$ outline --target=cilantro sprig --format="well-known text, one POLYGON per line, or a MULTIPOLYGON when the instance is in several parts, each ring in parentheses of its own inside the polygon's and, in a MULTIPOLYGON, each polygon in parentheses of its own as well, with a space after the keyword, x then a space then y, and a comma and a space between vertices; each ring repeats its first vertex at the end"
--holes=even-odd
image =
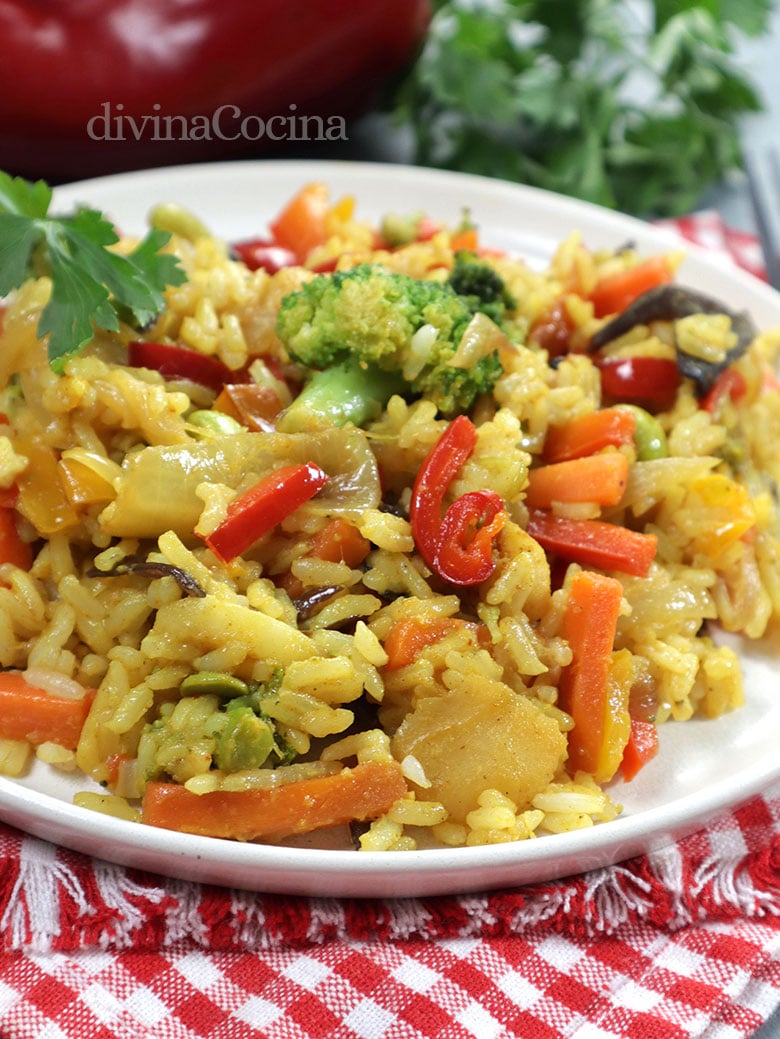
POLYGON ((761 99, 733 55, 740 34, 757 36, 766 30, 773 0, 493 0, 433 0, 435 12, 425 46, 406 77, 392 90, 387 105, 413 142, 412 160, 421 164, 501 177, 567 194, 641 216, 679 215, 695 207, 707 186, 742 163, 737 121, 743 113, 761 110, 761 99))
POLYGON ((152 229, 129 254, 123 255, 109 248, 119 241, 115 229, 102 213, 90 208, 79 208, 72 214, 60 217, 49 215, 53 190, 43 181, 31 182, 0 171, 0 299, 19 287, 42 265, 52 280, 51 297, 41 313, 37 331, 40 338, 48 335, 48 355, 51 366, 59 372, 67 358, 81 351, 94 338, 95 328, 116 332, 123 322, 142 329, 163 309, 165 286, 181 284, 187 278, 174 256, 160 252, 170 238, 169 232, 152 229))

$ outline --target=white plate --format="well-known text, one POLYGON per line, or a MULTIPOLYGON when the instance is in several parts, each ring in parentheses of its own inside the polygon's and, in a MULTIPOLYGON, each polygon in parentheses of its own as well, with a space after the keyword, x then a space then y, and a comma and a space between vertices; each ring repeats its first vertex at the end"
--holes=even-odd
MULTIPOLYGON (((281 848, 194 837, 127 823, 74 807, 69 800, 84 783, 39 766, 22 780, 0 779, 0 818, 32 834, 105 859, 171 876, 256 890, 328 896, 400 896, 446 894, 547 880, 614 863, 660 846, 704 824, 715 813, 762 789, 780 775, 780 685, 777 674, 780 642, 738 646, 744 666, 747 706, 717 721, 695 721, 662 727, 660 753, 631 784, 613 791, 625 810, 616 821, 586 830, 500 846, 387 854, 301 848, 281 848)), ((197 212, 217 232, 232 240, 263 234, 267 221, 302 183, 319 178, 329 184, 334 194, 354 193, 360 216, 374 220, 386 211, 407 212, 419 209, 452 224, 466 206, 487 244, 507 248, 537 264, 548 259, 555 245, 576 228, 590 247, 616 247, 632 239, 641 251, 659 251, 678 241, 668 234, 621 215, 539 191, 484 178, 379 164, 279 162, 268 161, 173 168, 101 178, 57 189, 56 204, 62 210, 81 202, 107 211, 125 232, 142 232, 150 205, 173 200, 197 212)), ((692 248, 680 279, 751 313, 759 326, 780 325, 780 297, 757 280, 692 248)))

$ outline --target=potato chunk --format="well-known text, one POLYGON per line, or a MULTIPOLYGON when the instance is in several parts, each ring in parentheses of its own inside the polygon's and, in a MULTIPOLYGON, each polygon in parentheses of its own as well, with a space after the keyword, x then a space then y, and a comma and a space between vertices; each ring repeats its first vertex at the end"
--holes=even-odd
POLYGON ((478 795, 487 788, 497 789, 509 797, 523 811, 533 797, 550 783, 566 755, 566 739, 553 718, 544 714, 537 705, 499 681, 466 675, 462 684, 444 694, 422 698, 401 724, 392 741, 393 754, 399 760, 410 754, 419 761, 431 786, 421 790, 427 800, 440 800, 447 809, 450 821, 462 823, 469 812, 476 808, 478 795))

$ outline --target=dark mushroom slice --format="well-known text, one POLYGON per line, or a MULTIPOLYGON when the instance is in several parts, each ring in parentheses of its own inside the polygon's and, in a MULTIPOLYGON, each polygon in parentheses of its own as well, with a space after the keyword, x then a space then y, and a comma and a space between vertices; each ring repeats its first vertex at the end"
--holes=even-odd
POLYGON ((85 575, 92 578, 103 577, 115 577, 130 574, 143 574, 153 580, 165 576, 173 577, 183 592, 194 597, 205 597, 206 592, 196 579, 179 567, 159 561, 152 561, 129 558, 123 560, 109 570, 102 570, 95 567, 88 569, 85 575))
POLYGON ((601 327, 591 338, 588 352, 596 352, 637 326, 659 321, 674 321, 697 314, 713 315, 722 314, 729 318, 737 341, 719 362, 706 361, 686 353, 676 346, 676 359, 680 373, 695 383, 698 396, 704 396, 712 386, 720 373, 736 361, 748 348, 757 334, 756 327, 747 313, 734 311, 719 301, 697 291, 682 286, 666 284, 653 289, 641 295, 621 313, 601 327))
POLYGON ((318 586, 293 599, 293 604, 296 610, 297 618, 299 623, 304 621, 316 614, 321 606, 343 590, 338 586, 318 586))

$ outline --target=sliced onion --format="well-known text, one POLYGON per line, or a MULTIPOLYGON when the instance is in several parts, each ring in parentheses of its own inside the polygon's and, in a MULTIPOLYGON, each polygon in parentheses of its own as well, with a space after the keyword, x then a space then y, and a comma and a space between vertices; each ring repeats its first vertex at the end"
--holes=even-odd
POLYGON ((77 462, 93 472, 112 487, 121 474, 121 467, 111 459, 94 451, 79 447, 63 450, 60 457, 64 460, 72 460, 77 462))
POLYGON ((466 328, 454 354, 447 362, 447 366, 470 369, 484 358, 507 346, 509 341, 504 332, 484 313, 478 312, 472 318, 466 328))
POLYGON ((237 491, 247 489, 273 470, 289 464, 312 462, 321 467, 330 478, 324 489, 306 507, 326 514, 361 511, 378 506, 381 496, 378 468, 366 435, 356 428, 334 428, 316 435, 305 433, 290 434, 253 432, 238 433, 214 440, 171 445, 148 446, 126 457, 116 484, 116 497, 100 515, 102 532, 119 537, 156 537, 170 529, 183 538, 189 538, 198 521, 203 505, 196 488, 203 482, 227 485, 237 491))

